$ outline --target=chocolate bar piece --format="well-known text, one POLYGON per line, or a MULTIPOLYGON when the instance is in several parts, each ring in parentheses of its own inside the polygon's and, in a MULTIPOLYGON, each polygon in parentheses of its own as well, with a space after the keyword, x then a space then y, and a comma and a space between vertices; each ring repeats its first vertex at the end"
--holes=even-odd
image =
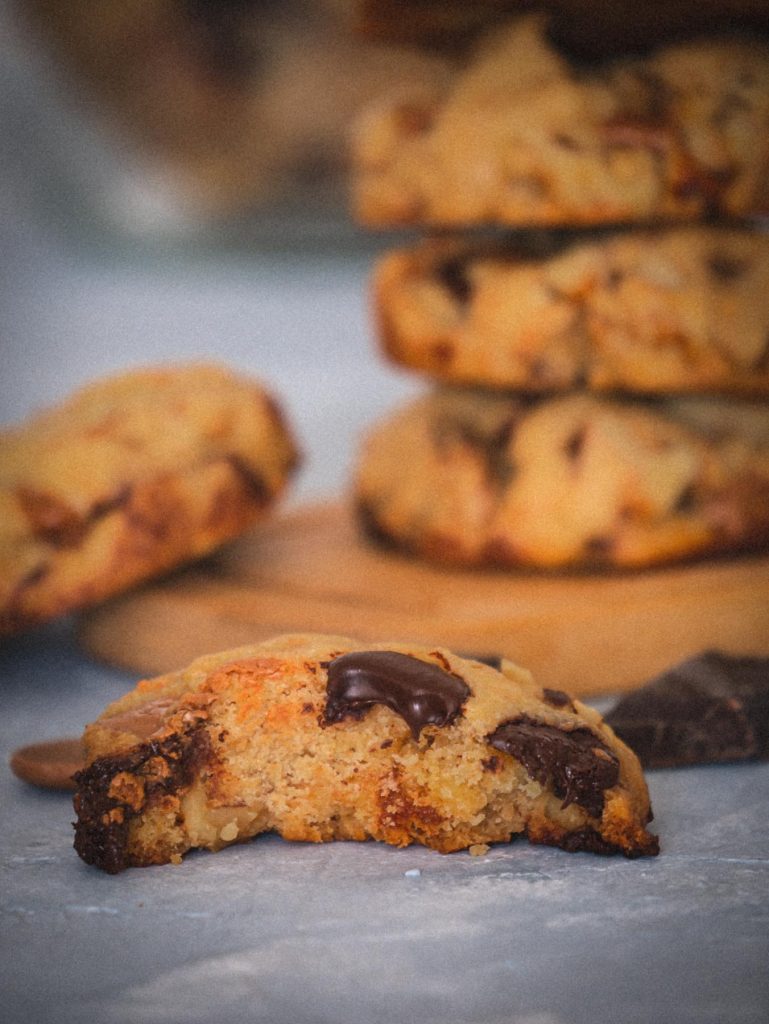
POLYGON ((604 718, 617 735, 635 751, 644 767, 655 768, 740 760, 769 758, 769 658, 732 656, 716 651, 708 651, 679 664, 642 687, 624 696, 604 718))

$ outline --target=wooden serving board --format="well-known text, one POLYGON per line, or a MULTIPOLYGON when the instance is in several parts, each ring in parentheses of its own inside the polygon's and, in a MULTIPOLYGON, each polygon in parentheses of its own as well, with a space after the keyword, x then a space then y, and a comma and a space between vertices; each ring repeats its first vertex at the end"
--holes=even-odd
POLYGON ((710 562, 626 575, 543 575, 441 569, 373 546, 359 536, 351 511, 341 502, 307 507, 277 518, 204 562, 97 608, 81 620, 80 640, 91 656, 142 674, 160 673, 182 667, 198 655, 258 641, 283 632, 323 632, 354 636, 364 640, 419 641, 477 655, 504 655, 531 669, 540 683, 584 696, 631 689, 685 657, 713 647, 735 654, 769 655, 769 557, 710 562))

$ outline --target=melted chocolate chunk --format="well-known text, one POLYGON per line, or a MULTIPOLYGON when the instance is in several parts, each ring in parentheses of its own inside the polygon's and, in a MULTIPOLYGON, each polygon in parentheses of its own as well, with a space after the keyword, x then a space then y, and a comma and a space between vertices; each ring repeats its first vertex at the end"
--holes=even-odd
POLYGON ((499 655, 471 653, 463 654, 461 655, 470 660, 474 660, 480 662, 496 669, 500 671, 503 658, 499 655))
POLYGON ((750 759, 769 759, 769 658, 731 656, 711 650, 687 660, 622 698, 606 717, 606 721, 635 752, 645 767, 655 768, 750 759))
POLYGON ((524 715, 518 718, 504 722, 486 739, 491 746, 516 758, 533 778, 542 785, 551 784, 556 796, 562 798, 564 808, 574 803, 582 807, 593 817, 601 818, 604 802, 604 791, 616 785, 619 775, 619 763, 613 752, 588 728, 581 727, 568 731, 536 721, 524 715))
POLYGON ((586 428, 580 427, 569 436, 564 444, 563 449, 567 457, 572 461, 579 459, 584 449, 586 434, 586 428))
POLYGON ((460 714, 464 703, 471 693, 468 685, 458 676, 448 672, 436 665, 401 653, 390 651, 364 651, 345 654, 328 662, 327 701, 323 717, 324 724, 336 723, 349 716, 360 718, 373 704, 383 704, 402 717, 408 725, 415 740, 426 725, 446 726, 460 714))
POLYGON ((562 132, 560 132, 553 135, 553 141, 560 147, 567 150, 575 152, 582 151, 583 147, 571 136, 562 132))
POLYGON ((451 363, 455 354, 454 346, 448 341, 440 341, 430 346, 430 355, 434 363, 441 367, 445 367, 451 363))
POLYGON ((389 550, 397 550, 400 546, 399 542, 385 527, 378 519, 375 504, 359 499, 355 507, 355 514, 359 528, 366 539, 384 549, 389 550))

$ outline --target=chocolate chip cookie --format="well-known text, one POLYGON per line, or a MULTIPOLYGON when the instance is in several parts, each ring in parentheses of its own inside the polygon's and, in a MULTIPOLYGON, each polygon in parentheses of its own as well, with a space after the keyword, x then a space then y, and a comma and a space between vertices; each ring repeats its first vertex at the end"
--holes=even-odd
POLYGON ((296 634, 197 660, 188 669, 144 682, 105 710, 85 731, 86 767, 77 775, 75 849, 85 861, 113 874, 127 867, 178 861, 190 848, 218 849, 271 830, 292 841, 377 840, 401 847, 416 842, 444 853, 518 836, 567 849, 641 856, 658 852, 657 838, 645 829, 652 816, 645 781, 635 755, 615 737, 596 712, 560 691, 540 687, 527 671, 505 661, 500 670, 440 648, 397 643, 362 645, 348 638, 296 634))
POLYGON ((444 388, 416 400, 374 427, 365 439, 357 468, 355 491, 362 521, 370 536, 436 562, 473 566, 588 567, 634 568, 679 561, 708 554, 763 548, 769 545, 769 407, 745 402, 700 399, 616 400, 583 393, 544 399, 444 388))
POLYGON ((58 406, 0 434, 0 635, 9 634, 101 600, 142 580, 203 555, 251 526, 268 512, 298 464, 297 446, 278 404, 261 383, 214 365, 197 364, 131 371, 91 384, 58 406))
POLYGON ((769 394, 769 235, 745 229, 697 227, 578 236, 540 233, 492 241, 434 239, 417 246, 392 251, 380 258, 373 275, 374 305, 382 348, 392 361, 449 383, 537 392, 560 391, 582 386, 595 390, 621 390, 639 393, 676 393, 769 394))
POLYGON ((592 225, 699 219, 704 216, 746 217, 767 212, 769 205, 769 47, 763 42, 717 39, 672 44, 646 56, 619 58, 587 68, 571 62, 548 42, 541 17, 528 15, 493 31, 447 89, 394 94, 370 109, 355 128, 353 209, 360 223, 371 226, 418 225, 592 225))

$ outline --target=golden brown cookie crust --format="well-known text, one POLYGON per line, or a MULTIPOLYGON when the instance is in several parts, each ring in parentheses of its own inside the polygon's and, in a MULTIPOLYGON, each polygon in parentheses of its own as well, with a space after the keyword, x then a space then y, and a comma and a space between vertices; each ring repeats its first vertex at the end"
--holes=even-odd
POLYGON ((215 365, 197 364, 130 371, 89 385, 61 404, 0 435, 0 634, 11 633, 106 598, 146 578, 203 555, 249 527, 267 513, 299 462, 296 444, 278 404, 260 383, 215 365))
POLYGON ((577 392, 560 398, 528 399, 480 391, 439 389, 397 411, 372 429, 363 445, 357 469, 355 489, 362 520, 371 535, 422 557, 449 564, 553 569, 594 567, 635 568, 672 563, 710 554, 765 548, 769 543, 769 410, 765 405, 723 400, 617 400, 577 392))
POLYGON ((516 236, 500 242, 440 238, 381 256, 373 275, 374 305, 382 349, 395 362, 449 383, 536 392, 565 391, 582 385, 592 390, 617 390, 648 394, 689 392, 740 395, 769 395, 769 235, 746 229, 699 226, 683 228, 580 236, 516 236))
POLYGON ((651 815, 647 789, 635 755, 614 736, 595 711, 557 691, 543 690, 526 671, 506 661, 501 671, 442 649, 399 643, 366 644, 343 637, 293 635, 200 659, 185 670, 144 682, 111 706, 85 731, 86 767, 78 777, 76 848, 84 860, 108 871, 176 860, 193 847, 216 849, 270 830, 292 840, 375 839, 399 846, 417 842, 445 853, 525 833, 533 842, 632 856, 657 853, 657 839, 645 830, 651 815), (332 674, 348 659, 376 673, 384 655, 385 666, 402 665, 460 689, 458 701, 415 732, 412 715, 376 700, 358 709, 345 703, 344 692, 332 715, 332 674), (543 746, 584 746, 583 791, 565 792, 567 763, 577 772, 580 751, 548 760, 543 746), (517 732, 535 746, 512 755, 504 744, 517 732))
POLYGON ((761 42, 714 40, 678 44, 641 58, 618 59, 597 70, 576 69, 546 41, 543 19, 528 15, 492 33, 447 91, 395 94, 369 110, 355 131, 353 208, 359 222, 371 226, 419 225, 460 226, 471 224, 580 226, 696 219, 708 214, 740 218, 768 211, 767 170, 769 163, 769 47, 761 42))

